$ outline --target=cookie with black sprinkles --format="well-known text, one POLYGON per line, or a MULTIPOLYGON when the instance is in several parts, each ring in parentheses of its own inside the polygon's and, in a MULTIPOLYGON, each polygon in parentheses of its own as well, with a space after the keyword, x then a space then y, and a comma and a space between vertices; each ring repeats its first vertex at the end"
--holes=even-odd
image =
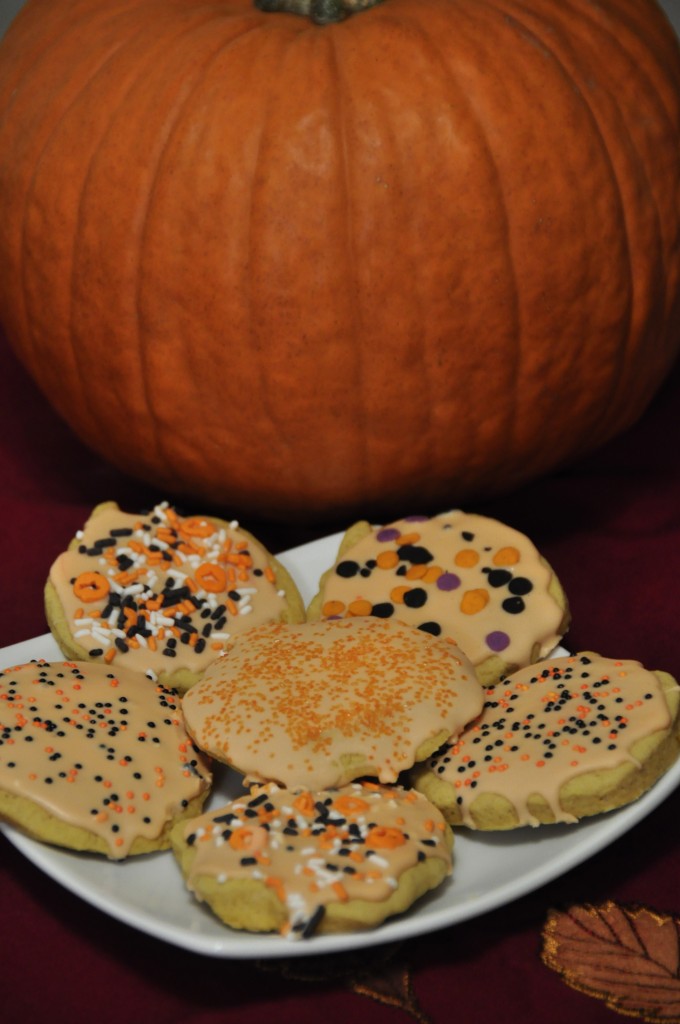
POLYGON ((205 669, 222 653, 228 639, 254 626, 271 621, 304 622, 305 608, 296 584, 283 565, 237 523, 200 515, 182 516, 165 501, 141 516, 122 512, 114 502, 97 505, 84 527, 52 565, 44 593, 48 624, 62 652, 70 658, 125 666, 140 672, 152 671, 155 678, 183 692, 199 679, 205 669))
POLYGON ((189 889, 228 927, 255 932, 277 932, 291 940, 308 938, 313 934, 362 930, 378 926, 388 917, 407 910, 421 896, 440 885, 451 872, 453 836, 442 816, 421 794, 398 787, 356 783, 336 789, 314 791, 301 787, 286 790, 273 784, 255 787, 223 806, 173 829, 172 846, 189 889))
POLYGON ((611 659, 588 652, 545 661, 512 674, 487 691, 484 708, 479 718, 434 756, 415 768, 410 776, 412 784, 438 807, 451 824, 486 830, 504 830, 526 825, 569 823, 629 804, 648 790, 674 763, 680 752, 680 688, 669 673, 647 670, 636 661, 611 659))
POLYGON ((185 729, 178 693, 135 673, 93 663, 61 662, 34 662, 0 671, 0 818, 37 840, 79 851, 101 854, 113 860, 169 848, 169 831, 175 823, 200 812, 212 785, 211 761, 195 747, 185 729))

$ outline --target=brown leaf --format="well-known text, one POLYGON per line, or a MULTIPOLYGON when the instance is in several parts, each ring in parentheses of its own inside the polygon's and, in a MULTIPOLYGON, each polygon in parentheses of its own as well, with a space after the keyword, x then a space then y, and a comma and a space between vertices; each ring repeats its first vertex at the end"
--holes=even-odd
POLYGON ((398 1008, 407 1013, 421 1024, 431 1024, 431 1018, 422 1011, 413 992, 409 968, 392 965, 375 974, 368 978, 353 979, 348 986, 357 994, 367 996, 381 1003, 398 1008))
POLYGON ((608 1007, 623 1014, 657 1022, 680 1022, 680 920, 667 914, 659 914, 646 907, 625 907, 609 901, 599 906, 575 905, 564 911, 551 911, 543 931, 542 961, 561 975, 562 979, 573 988, 604 1001, 608 1007))

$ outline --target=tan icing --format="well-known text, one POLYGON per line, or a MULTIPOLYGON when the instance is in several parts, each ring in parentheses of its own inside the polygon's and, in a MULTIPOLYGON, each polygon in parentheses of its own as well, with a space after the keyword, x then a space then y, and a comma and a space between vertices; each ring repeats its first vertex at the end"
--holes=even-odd
POLYGON ((440 812, 419 794, 399 788, 354 783, 339 789, 311 792, 303 787, 285 791, 272 784, 257 787, 228 805, 192 820, 184 829, 184 838, 192 843, 195 854, 186 883, 195 892, 197 878, 207 875, 222 882, 234 879, 257 879, 273 887, 287 910, 288 921, 283 930, 290 938, 298 937, 319 906, 355 899, 384 902, 395 889, 403 873, 424 857, 442 858, 451 872, 451 836, 440 812))
POLYGON ((92 547, 103 538, 110 538, 110 530, 132 529, 132 536, 116 537, 115 544, 98 555, 81 554, 76 546, 58 556, 50 573, 74 640, 87 654, 101 648, 103 659, 112 659, 136 671, 175 672, 184 668, 198 673, 218 657, 230 635, 267 621, 280 619, 286 606, 284 596, 276 588, 266 549, 239 530, 237 524, 217 524, 203 517, 179 517, 165 502, 143 517, 104 507, 92 516, 77 539, 78 546, 92 547), (121 631, 118 607, 105 616, 112 594, 133 599, 151 636, 126 636, 127 625, 121 631), (190 602, 179 602, 172 608, 162 608, 160 595, 169 577, 178 586, 189 586, 198 609, 190 602), (81 574, 94 572, 104 576, 110 592, 95 600, 82 600, 81 574), (191 635, 186 619, 178 624, 178 617, 187 616, 202 650, 182 639, 191 635), (225 605, 224 623, 208 614, 225 605), (118 556, 131 559, 130 567, 121 573, 118 556), (174 642, 175 656, 163 654, 169 638, 174 642), (116 638, 130 645, 123 653, 116 646, 116 638), (229 592, 239 592, 239 600, 230 600, 229 592), (171 562, 162 561, 163 551, 171 555, 171 562))
POLYGON ((429 737, 454 735, 482 709, 483 695, 471 665, 452 642, 437 640, 402 623, 365 618, 293 625, 277 624, 260 627, 242 638, 234 638, 223 657, 208 669, 202 681, 190 690, 182 701, 188 728, 201 747, 256 780, 321 788, 338 785, 364 775, 375 775, 383 782, 394 782, 400 772, 413 764, 416 750, 429 737))
POLYGON ((415 626, 433 622, 441 626, 441 635, 454 638, 476 667, 495 654, 507 665, 524 665, 551 652, 561 637, 565 610, 549 591, 553 574, 529 539, 507 525, 482 516, 452 510, 429 519, 414 517, 377 528, 340 556, 340 562, 354 562, 371 573, 344 578, 334 570, 325 577, 320 599, 321 615, 369 614, 373 605, 391 603, 398 618, 415 626), (509 573, 513 579, 530 580, 531 592, 514 595, 506 586, 490 586, 487 570, 509 573), (427 562, 415 565, 397 557, 397 548, 406 541, 428 551, 432 557, 427 562), (409 607, 404 601, 404 592, 418 588, 427 598, 420 607, 409 607), (503 609, 504 600, 520 598, 525 610, 514 614, 503 609), (398 539, 379 540, 386 531, 399 533, 398 539), (406 569, 406 575, 399 575, 398 568, 406 569), (453 589, 439 589, 449 584, 453 589), (464 533, 474 535, 466 540, 464 533))
POLYGON ((165 824, 190 801, 208 789, 211 779, 208 759, 196 751, 184 728, 179 700, 174 693, 138 675, 94 663, 35 662, 0 672, 0 788, 39 805, 55 818, 86 829, 104 839, 113 859, 126 856, 135 837, 158 838, 165 824))
POLYGON ((489 793, 503 796, 515 809, 520 824, 536 824, 527 806, 528 799, 538 792, 548 803, 557 821, 570 822, 575 820, 561 808, 559 794, 563 785, 581 774, 614 768, 627 761, 638 764, 629 751, 637 741, 671 725, 671 715, 658 678, 635 661, 611 660, 587 653, 552 660, 518 671, 488 691, 484 710, 476 722, 465 729, 452 746, 427 763, 437 779, 452 785, 456 789, 458 807, 465 824, 475 827, 469 808, 475 800, 489 793))

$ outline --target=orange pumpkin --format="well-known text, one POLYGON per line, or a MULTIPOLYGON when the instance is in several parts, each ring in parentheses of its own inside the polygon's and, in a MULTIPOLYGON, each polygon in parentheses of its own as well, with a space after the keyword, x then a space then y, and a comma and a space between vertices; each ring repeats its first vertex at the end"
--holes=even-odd
POLYGON ((391 0, 324 27, 291 13, 262 13, 247 0, 210 4, 184 0, 29 0, 0 47, 0 322, 32 376, 78 435, 113 463, 173 493, 283 518, 466 502, 513 487, 603 443, 637 419, 664 377, 680 344, 680 58, 675 34, 652 0, 391 0))

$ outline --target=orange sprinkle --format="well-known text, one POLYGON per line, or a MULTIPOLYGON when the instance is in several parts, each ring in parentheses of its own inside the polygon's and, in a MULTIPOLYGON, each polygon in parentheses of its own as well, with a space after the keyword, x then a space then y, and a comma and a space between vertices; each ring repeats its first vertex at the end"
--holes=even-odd
POLYGON ((334 882, 331 887, 332 890, 338 899, 342 902, 346 902, 349 898, 347 891, 344 886, 341 882, 334 882))

